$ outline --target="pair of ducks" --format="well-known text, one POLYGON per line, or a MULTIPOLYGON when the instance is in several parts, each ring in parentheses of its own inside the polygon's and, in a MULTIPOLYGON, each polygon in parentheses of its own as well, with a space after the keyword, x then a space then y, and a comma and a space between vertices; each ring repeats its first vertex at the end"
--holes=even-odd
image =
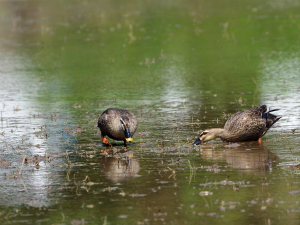
MULTIPOLYGON (((193 144, 196 145, 212 140, 216 138, 221 138, 225 142, 235 142, 256 141, 260 142, 261 138, 281 117, 272 114, 269 112, 277 111, 277 109, 267 111, 267 105, 262 105, 255 108, 248 110, 237 112, 228 119, 223 128, 213 128, 204 130, 193 144)), ((135 114, 127 110, 111 108, 104 111, 98 119, 98 126, 101 132, 101 139, 104 144, 111 145, 105 137, 106 136, 116 140, 123 140, 125 148, 127 146, 127 142, 133 141, 132 137, 136 131, 137 127, 137 118, 135 114)))

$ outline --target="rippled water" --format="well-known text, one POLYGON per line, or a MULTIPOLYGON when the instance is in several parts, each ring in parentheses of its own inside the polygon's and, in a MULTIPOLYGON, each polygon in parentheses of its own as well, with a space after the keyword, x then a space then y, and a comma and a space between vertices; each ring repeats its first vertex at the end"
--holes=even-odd
POLYGON ((195 223, 210 224, 232 223, 237 224, 283 224, 288 220, 290 224, 298 224, 300 184, 298 178, 300 105, 299 98, 299 2, 281 1, 264 2, 252 1, 245 4, 238 1, 217 2, 199 1, 128 2, 121 5, 117 1, 63 2, 14 1, 1 3, 0 30, 0 114, 0 220, 2 224, 191 224, 195 223), (191 145, 201 130, 212 127, 222 127, 229 116, 239 110, 249 109, 260 104, 266 104, 283 118, 263 137, 262 146, 255 142, 224 144, 219 139, 197 147, 191 145), (126 108, 137 114, 139 126, 133 144, 124 149, 122 142, 112 141, 113 147, 109 150, 101 144, 100 132, 97 126, 97 117, 108 107, 126 108))

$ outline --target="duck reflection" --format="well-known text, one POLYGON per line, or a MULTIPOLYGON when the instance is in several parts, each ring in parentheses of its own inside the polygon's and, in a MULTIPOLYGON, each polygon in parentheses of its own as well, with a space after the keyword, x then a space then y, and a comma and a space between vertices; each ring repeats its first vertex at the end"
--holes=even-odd
POLYGON ((126 152, 124 153, 120 153, 116 155, 111 156, 102 158, 101 162, 100 163, 101 170, 105 175, 105 177, 115 183, 120 182, 122 182, 133 178, 138 176, 138 172, 140 171, 140 166, 138 161, 134 156, 133 152, 126 152))
POLYGON ((268 150, 265 145, 261 145, 257 142, 247 142, 243 143, 236 143, 223 145, 221 148, 221 151, 211 149, 208 145, 203 148, 201 152, 202 158, 207 159, 211 159, 220 161, 225 160, 232 168, 239 169, 242 171, 250 172, 265 171, 271 171, 274 166, 278 163, 278 156, 275 155, 268 150))

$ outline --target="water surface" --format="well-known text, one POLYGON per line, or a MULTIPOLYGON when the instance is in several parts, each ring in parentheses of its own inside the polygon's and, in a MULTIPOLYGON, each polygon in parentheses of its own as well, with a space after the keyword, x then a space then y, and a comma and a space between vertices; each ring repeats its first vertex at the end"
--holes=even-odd
POLYGON ((125 4, 115 1, 63 2, 17 1, 1 2, 0 31, 0 109, 1 113, 0 136, 0 218, 1 224, 169 224, 225 224, 283 224, 288 220, 290 224, 298 224, 300 184, 298 178, 300 106, 299 97, 300 86, 299 61, 299 1, 251 1, 247 3, 233 0, 224 2, 192 1, 129 1, 125 4), (249 109, 261 104, 266 104, 272 109, 281 109, 277 113, 284 117, 264 136, 262 146, 255 142, 224 145, 219 139, 195 148, 191 145, 201 130, 212 127, 222 127, 229 116, 239 110, 249 109), (97 117, 108 107, 126 108, 137 114, 139 126, 132 145, 125 149, 121 142, 113 141, 113 148, 106 154, 106 147, 101 145, 100 132, 97 127, 97 117))

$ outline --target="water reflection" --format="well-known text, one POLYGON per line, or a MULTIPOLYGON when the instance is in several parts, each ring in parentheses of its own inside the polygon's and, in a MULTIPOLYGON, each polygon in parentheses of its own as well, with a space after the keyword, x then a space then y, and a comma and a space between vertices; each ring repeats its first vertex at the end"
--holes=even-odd
POLYGON ((127 152, 125 153, 121 153, 116 156, 104 157, 101 159, 100 166, 101 172, 105 173, 105 177, 114 183, 122 182, 133 178, 138 177, 138 174, 140 170, 140 166, 138 161, 134 156, 133 152, 127 152))
POLYGON ((298 54, 289 52, 276 52, 262 63, 262 73, 261 82, 265 86, 261 89, 263 101, 264 103, 271 107, 280 109, 279 113, 284 116, 277 125, 277 127, 284 127, 284 131, 299 128, 300 124, 300 101, 299 97, 300 85, 300 67, 299 69, 300 59, 298 54))
MULTIPOLYGON (((178 113, 178 109, 180 108, 184 108, 188 107, 188 104, 185 104, 186 99, 187 95, 186 91, 184 91, 183 84, 184 83, 183 76, 186 73, 185 68, 186 64, 180 62, 182 62, 181 57, 176 57, 172 60, 172 64, 168 65, 168 68, 165 75, 165 79, 167 80, 167 84, 164 88, 165 92, 165 94, 161 96, 164 103, 165 103, 167 107, 167 108, 163 109, 169 113, 178 113)), ((184 109, 187 110, 189 109, 184 109)))
POLYGON ((272 169, 278 162, 278 157, 270 152, 264 144, 261 145, 257 142, 247 142, 245 143, 224 144, 219 151, 219 149, 215 150, 211 148, 211 145, 203 145, 204 147, 201 152, 201 157, 205 159, 212 159, 216 161, 226 161, 230 166, 232 168, 238 169, 242 171, 251 172, 259 172, 272 171, 272 169))
MULTIPOLYGON (((59 147, 58 143, 65 139, 55 131, 62 130, 63 121, 57 123, 51 119, 50 114, 44 115, 45 111, 41 110, 43 107, 42 103, 37 104, 35 101, 40 88, 39 81, 33 78, 26 70, 27 60, 14 54, 2 54, 0 51, 0 68, 1 66, 0 77, 6 82, 0 82, 0 91, 1 101, 0 109, 1 113, 0 132, 0 159, 9 163, 10 165, 0 170, 0 175, 3 179, 0 185, 0 199, 1 205, 10 206, 22 205, 23 204, 36 207, 49 206, 52 200, 48 197, 50 184, 61 183, 61 177, 52 175, 55 173, 53 167, 62 163, 62 159, 57 159, 54 161, 48 161, 43 159, 51 154, 51 158, 55 158, 57 153, 63 148, 64 142, 59 147), (25 164, 24 159, 30 159, 34 156, 41 157, 41 159, 37 161, 28 160, 25 164), (49 131, 53 132, 48 137, 49 131)), ((47 106, 51 105, 48 102, 47 106)))

